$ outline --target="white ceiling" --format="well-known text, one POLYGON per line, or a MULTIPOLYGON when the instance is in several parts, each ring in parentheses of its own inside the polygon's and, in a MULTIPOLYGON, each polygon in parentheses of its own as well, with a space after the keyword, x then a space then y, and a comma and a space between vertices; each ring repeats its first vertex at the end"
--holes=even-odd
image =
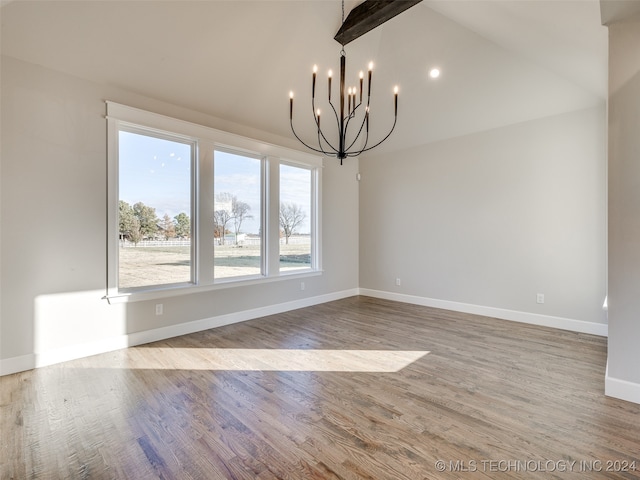
MULTIPOLYGON (((288 91, 296 91, 296 114, 302 133, 311 134, 310 94, 311 66, 319 64, 319 95, 325 95, 325 72, 330 68, 337 72, 340 47, 333 39, 341 23, 340 2, 335 0, 136 1, 16 1, 2 3, 2 54, 101 83, 105 83, 282 136, 291 137, 288 121, 288 91)), ((397 129, 385 146, 386 150, 411 146, 588 107, 604 102, 607 85, 607 29, 601 25, 599 0, 426 0, 346 46, 348 74, 355 81, 357 74, 372 59, 375 63, 371 120, 374 130, 390 126, 393 105, 391 90, 396 83, 400 85, 399 119, 397 129), (432 65, 440 67, 443 75, 435 81, 427 76, 432 65)), ((358 3, 347 1, 347 10, 358 3)))

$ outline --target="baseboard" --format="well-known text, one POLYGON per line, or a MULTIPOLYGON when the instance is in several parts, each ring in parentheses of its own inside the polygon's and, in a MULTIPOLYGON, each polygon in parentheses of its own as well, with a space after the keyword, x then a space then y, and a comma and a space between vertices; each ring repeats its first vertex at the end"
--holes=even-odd
POLYGON ((36 362, 36 357, 34 353, 0 360, 0 376, 2 376, 28 370, 35 368, 36 362))
POLYGON ((609 376, 609 366, 607 361, 605 377, 605 395, 611 397, 635 403, 640 405, 640 384, 634 383, 609 376))
POLYGON ((418 305, 474 314, 525 323, 602 336, 608 336, 608 325, 597 323, 531 313, 464 303, 396 293, 369 289, 359 288, 360 295, 368 296, 418 305))
POLYGON ((231 313, 194 321, 146 331, 122 335, 84 344, 72 345, 59 349, 20 356, 0 360, 0 376, 19 372, 120 349, 166 339, 222 326, 294 310, 358 295, 358 289, 351 289, 323 295, 231 313))

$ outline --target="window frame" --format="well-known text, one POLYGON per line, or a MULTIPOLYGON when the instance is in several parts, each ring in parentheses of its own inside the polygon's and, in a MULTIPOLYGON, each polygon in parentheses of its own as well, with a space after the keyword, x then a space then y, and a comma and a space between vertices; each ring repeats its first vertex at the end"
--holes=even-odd
MULTIPOLYGON (((143 127, 128 122, 120 121, 117 128, 116 137, 118 158, 115 165, 116 173, 116 186, 117 190, 116 194, 117 202, 119 199, 119 173, 120 132, 126 132, 179 143, 190 145, 191 149, 190 161, 190 219, 197 218, 198 213, 197 202, 194 201, 196 188, 197 172, 198 144, 196 139, 183 135, 178 135, 171 133, 143 127)), ((192 220, 191 225, 190 266, 189 280, 184 282, 156 284, 139 287, 131 287, 120 290, 118 284, 118 289, 119 293, 133 293, 139 291, 146 291, 156 289, 183 287, 189 285, 195 285, 198 277, 198 266, 196 260, 196 247, 197 243, 192 240, 197 234, 197 225, 194 225, 192 220)), ((116 264, 115 276, 116 284, 119 279, 119 254, 117 251, 115 260, 116 264)), ((116 212, 116 222, 118 226, 118 238, 119 232, 118 212, 116 212)))
POLYGON ((284 147, 139 109, 106 100, 107 120, 107 253, 106 299, 111 303, 145 300, 194 293, 222 288, 228 288, 281 280, 297 276, 313 276, 322 274, 321 251, 321 184, 323 161, 321 156, 284 147), (121 130, 159 137, 189 143, 193 142, 191 176, 191 239, 191 282, 185 283, 138 287, 124 291, 118 289, 118 214, 119 184, 118 165, 119 146, 118 137, 121 130), (214 150, 226 151, 261 159, 261 164, 262 274, 215 279, 213 266, 214 250, 213 232, 214 186, 214 150), (279 272, 279 208, 280 190, 279 177, 280 163, 311 169, 312 203, 311 207, 312 257, 311 267, 291 272, 279 272), (205 273, 208 268, 210 275, 205 273))

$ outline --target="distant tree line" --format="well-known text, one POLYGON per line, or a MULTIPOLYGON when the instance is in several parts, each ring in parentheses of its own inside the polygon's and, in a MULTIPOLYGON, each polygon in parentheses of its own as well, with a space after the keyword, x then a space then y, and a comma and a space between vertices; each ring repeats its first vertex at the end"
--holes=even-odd
MULTIPOLYGON (((137 245, 142 240, 163 237, 167 240, 174 238, 191 238, 191 226, 189 216, 183 212, 171 218, 165 213, 162 219, 158 218, 155 208, 146 205, 142 202, 137 202, 133 206, 120 199, 119 204, 119 236, 121 240, 127 240, 137 245)), ((249 204, 240 200, 233 194, 225 192, 216 195, 214 205, 214 236, 220 245, 225 244, 225 235, 232 233, 235 235, 235 244, 238 245, 238 236, 244 221, 253 217, 250 213, 251 208, 249 204)), ((296 230, 306 219, 306 214, 300 205, 289 202, 281 202, 279 212, 279 222, 282 234, 285 238, 287 243, 296 230)))
POLYGON ((183 212, 178 214, 172 220, 166 212, 161 220, 158 218, 155 208, 148 206, 141 202, 137 202, 132 206, 126 202, 120 199, 119 204, 119 236, 121 240, 127 240, 136 244, 145 239, 154 239, 159 237, 163 237, 167 240, 174 238, 190 238, 191 234, 190 216, 183 212))

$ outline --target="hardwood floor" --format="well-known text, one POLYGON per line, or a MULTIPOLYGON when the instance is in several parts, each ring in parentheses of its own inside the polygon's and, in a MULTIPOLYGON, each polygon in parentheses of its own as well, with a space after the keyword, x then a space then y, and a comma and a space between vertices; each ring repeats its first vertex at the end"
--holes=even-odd
POLYGON ((363 479, 640 478, 640 406, 603 396, 607 344, 604 338, 365 297, 352 298, 0 378, 1 479, 363 479))

